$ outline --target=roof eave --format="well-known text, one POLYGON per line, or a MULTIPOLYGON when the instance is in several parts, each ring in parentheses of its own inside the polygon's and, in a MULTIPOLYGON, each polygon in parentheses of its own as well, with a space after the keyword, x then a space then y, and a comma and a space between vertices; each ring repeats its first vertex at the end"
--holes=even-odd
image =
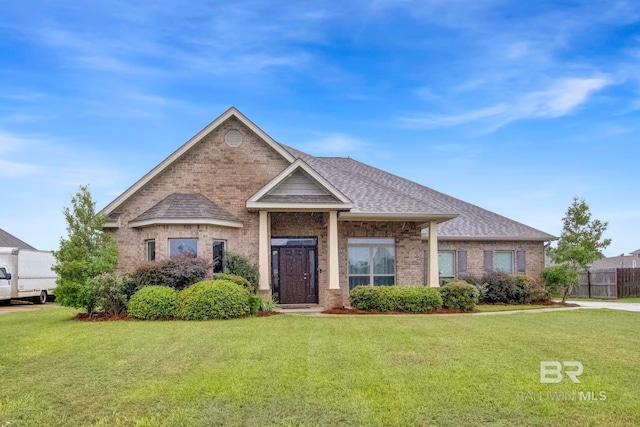
POLYGON ((208 218, 154 218, 152 219, 132 221, 128 224, 132 228, 138 228, 156 225, 211 225, 234 228, 243 228, 243 223, 238 221, 224 220, 208 218))
MULTIPOLYGON (((547 242, 551 241, 558 240, 558 238, 554 236, 541 237, 531 236, 448 236, 440 234, 439 233, 438 238, 439 241, 532 241, 547 242)), ((428 240, 429 236, 422 234, 422 240, 428 240)))
POLYGON ((279 211, 283 212, 298 211, 330 211, 335 210, 342 211, 352 209, 353 205, 350 203, 293 203, 271 202, 253 202, 247 201, 246 204, 247 209, 251 211, 263 210, 270 211, 279 211))
POLYGON ((411 222, 428 223, 432 221, 440 223, 456 218, 458 214, 433 214, 413 213, 391 212, 342 212, 339 216, 339 220, 344 221, 376 221, 399 222, 411 222))

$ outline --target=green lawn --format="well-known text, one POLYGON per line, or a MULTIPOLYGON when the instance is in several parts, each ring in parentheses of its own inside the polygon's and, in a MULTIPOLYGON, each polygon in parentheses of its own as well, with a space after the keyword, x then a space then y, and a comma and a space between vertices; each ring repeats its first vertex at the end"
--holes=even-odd
POLYGON ((69 320, 75 312, 61 307, 0 316, 0 426, 85 426, 319 425, 550 426, 625 426, 640 425, 640 314, 605 310, 582 310, 490 316, 457 315, 437 316, 279 316, 210 322, 78 322, 69 320), (539 365, 542 360, 579 361, 585 365, 581 383, 539 384, 539 365), (541 392, 605 391, 607 401, 518 401, 518 393, 541 392))

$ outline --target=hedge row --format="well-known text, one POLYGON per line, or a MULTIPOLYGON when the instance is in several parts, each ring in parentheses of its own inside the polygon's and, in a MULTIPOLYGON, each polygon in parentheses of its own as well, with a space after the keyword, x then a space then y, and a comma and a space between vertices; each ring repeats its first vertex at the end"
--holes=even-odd
POLYGON ((464 281, 476 286, 480 294, 479 299, 481 303, 515 303, 522 304, 537 303, 542 303, 550 301, 549 295, 546 289, 532 278, 524 275, 513 276, 502 272, 495 271, 487 273, 481 277, 471 276, 463 277, 464 281))
POLYGON ((383 312, 390 311, 419 312, 430 312, 438 310, 442 305, 442 299, 439 292, 435 288, 421 287, 385 286, 358 286, 351 291, 350 296, 351 306, 357 309, 366 310, 374 310, 383 312))
POLYGON ((186 288, 179 292, 172 288, 164 286, 148 286, 141 289, 133 295, 129 303, 129 315, 138 319, 149 320, 179 318, 187 320, 226 319, 242 317, 249 314, 254 315, 261 309, 270 307, 269 303, 263 303, 262 299, 253 294, 244 287, 229 280, 212 280, 202 281, 186 288))

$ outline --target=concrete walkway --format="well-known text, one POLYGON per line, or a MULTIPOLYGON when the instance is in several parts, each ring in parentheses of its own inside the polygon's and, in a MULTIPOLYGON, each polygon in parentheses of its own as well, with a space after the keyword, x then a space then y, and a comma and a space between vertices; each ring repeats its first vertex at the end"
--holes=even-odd
MULTIPOLYGON (((518 310, 489 312, 438 314, 429 314, 429 316, 436 316, 469 315, 476 316, 499 315, 511 315, 521 313, 539 313, 588 309, 612 309, 636 312, 640 312, 640 303, 605 302, 583 301, 577 301, 573 303, 581 305, 578 307, 567 307, 545 308, 525 310, 518 310)), ((317 306, 310 308, 286 309, 276 309, 281 313, 312 316, 416 316, 416 314, 406 313, 408 314, 340 314, 322 314, 323 308, 317 306)))
POLYGON ((636 312, 640 312, 640 303, 632 303, 620 302, 610 301, 612 302, 604 301, 569 301, 580 305, 582 309, 583 308, 596 309, 602 309, 600 308, 619 310, 636 312))

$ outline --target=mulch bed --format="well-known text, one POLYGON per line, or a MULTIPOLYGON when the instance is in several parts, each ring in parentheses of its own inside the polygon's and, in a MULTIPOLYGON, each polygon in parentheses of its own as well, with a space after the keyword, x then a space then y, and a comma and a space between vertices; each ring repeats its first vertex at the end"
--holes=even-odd
MULTIPOLYGON (((322 311, 323 314, 332 314, 355 315, 378 315, 401 314, 415 314, 419 315, 432 314, 453 314, 466 313, 460 310, 441 308, 433 312, 427 313, 421 313, 397 311, 387 311, 383 312, 375 310, 362 310, 351 308, 346 308, 336 308, 322 311)), ((551 306, 560 305, 566 307, 579 307, 579 304, 565 302, 565 303, 551 301, 551 302, 536 303, 531 305, 551 306)), ((493 303, 495 304, 480 304, 483 305, 506 306, 520 306, 520 304, 493 303)), ((470 313, 476 313, 480 311, 475 310, 470 313)))
MULTIPOLYGON (((117 321, 138 321, 138 319, 131 317, 126 313, 114 316, 108 315, 104 313, 97 313, 89 317, 88 313, 77 313, 71 320, 77 321, 94 322, 117 321)), ((259 311, 256 317, 267 317, 282 314, 278 312, 273 312, 259 311)), ((180 321, 183 319, 164 319, 164 321, 180 321)), ((244 316, 247 317, 252 317, 250 316, 244 316)))

